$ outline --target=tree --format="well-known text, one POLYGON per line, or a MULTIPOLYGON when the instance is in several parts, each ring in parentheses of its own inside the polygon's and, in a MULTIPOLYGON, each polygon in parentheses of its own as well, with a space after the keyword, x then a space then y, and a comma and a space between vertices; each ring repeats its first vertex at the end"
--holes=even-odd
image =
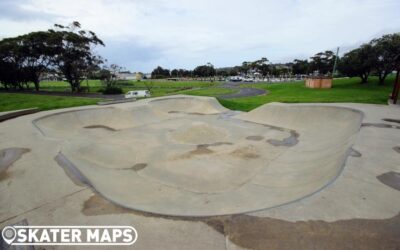
POLYGON ((105 45, 97 36, 94 32, 82 30, 79 22, 74 22, 68 26, 63 26, 58 24, 54 25, 60 30, 57 31, 53 30, 49 30, 51 37, 49 41, 55 52, 55 57, 52 59, 54 64, 60 72, 61 71, 71 86, 71 92, 79 92, 81 89, 81 83, 85 78, 85 77, 93 67, 102 63, 101 59, 93 53, 92 48, 97 45, 105 45))
POLYGON ((379 84, 383 85, 386 78, 390 73, 398 68, 400 64, 400 33, 391 34, 382 36, 382 37, 377 39, 373 39, 370 43, 373 49, 374 54, 375 68, 375 72, 379 79, 379 84))
POLYGON ((197 66, 193 71, 194 75, 198 77, 209 77, 214 76, 216 75, 216 71, 214 67, 211 63, 207 63, 206 65, 197 66))
POLYGON ((170 71, 168 69, 164 69, 160 66, 159 66, 153 70, 151 74, 151 77, 154 79, 161 79, 170 77, 170 71))
POLYGON ((259 72, 264 76, 268 74, 270 70, 268 63, 268 59, 265 57, 264 57, 260 59, 255 61, 251 64, 252 68, 257 70, 259 72))
POLYGON ((310 65, 308 61, 309 60, 303 60, 295 59, 292 66, 292 70, 293 74, 298 75, 304 75, 309 74, 309 71, 310 65))
POLYGON ((21 65, 26 75, 27 80, 33 82, 37 91, 39 90, 40 78, 43 73, 47 70, 50 65, 55 54, 55 50, 47 43, 51 38, 49 32, 40 31, 38 32, 33 32, 26 35, 20 36, 16 38, 18 41, 19 47, 19 52, 22 59, 21 61, 21 65))
POLYGON ((327 51, 323 52, 320 52, 315 55, 311 57, 310 68, 311 71, 318 71, 320 75, 321 74, 330 74, 333 69, 334 64, 336 59, 336 55, 331 51, 327 51))
POLYGON ((175 69, 171 71, 171 77, 179 77, 179 70, 177 69, 175 69))
POLYGON ((358 48, 351 51, 345 54, 341 59, 339 63, 339 71, 347 76, 352 77, 356 76, 361 78, 361 83, 367 83, 370 74, 374 67, 374 56, 373 47, 369 44, 364 44, 358 48))

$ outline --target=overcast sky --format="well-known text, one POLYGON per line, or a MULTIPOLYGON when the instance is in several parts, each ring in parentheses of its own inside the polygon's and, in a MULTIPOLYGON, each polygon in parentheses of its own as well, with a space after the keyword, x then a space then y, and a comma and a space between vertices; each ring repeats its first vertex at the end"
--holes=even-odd
POLYGON ((158 65, 168 68, 190 68, 210 62, 219 67, 238 65, 245 61, 249 61, 264 57, 275 63, 289 61, 295 58, 306 58, 318 52, 340 46, 345 50, 386 33, 400 32, 400 0, 232 0, 0 0, 0 38, 14 36, 32 31, 50 29, 54 23, 67 24, 75 20, 80 22, 83 28, 94 31, 105 42, 106 47, 97 49, 98 53, 108 59, 110 63, 116 63, 132 71, 149 72, 158 65))

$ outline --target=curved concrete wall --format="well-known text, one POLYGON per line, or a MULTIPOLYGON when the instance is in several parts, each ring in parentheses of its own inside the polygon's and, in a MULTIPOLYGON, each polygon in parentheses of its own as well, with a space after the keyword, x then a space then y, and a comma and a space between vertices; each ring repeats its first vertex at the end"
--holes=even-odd
POLYGON ((340 173, 359 129, 364 115, 360 112, 345 108, 308 105, 268 104, 247 113, 242 113, 236 116, 226 115, 229 111, 224 108, 213 98, 181 96, 140 101, 117 108, 88 109, 61 113, 37 119, 34 122, 44 135, 69 140, 61 146, 62 155, 69 161, 65 168, 72 165, 87 179, 91 186, 109 200, 124 207, 160 214, 183 216, 203 216, 232 214, 254 211, 277 206, 298 200, 316 192, 332 182, 340 173))

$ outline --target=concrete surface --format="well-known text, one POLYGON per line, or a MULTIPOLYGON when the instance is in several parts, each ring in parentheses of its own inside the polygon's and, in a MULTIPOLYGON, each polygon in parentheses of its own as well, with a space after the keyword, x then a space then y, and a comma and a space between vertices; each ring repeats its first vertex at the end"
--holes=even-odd
POLYGON ((400 113, 399 107, 364 104, 269 104, 247 113, 233 112, 221 107, 215 99, 203 97, 174 96, 101 107, 74 108, 42 112, 0 123, 0 150, 16 148, 28 150, 0 173, 0 226, 10 225, 26 219, 30 225, 133 225, 140 235, 134 247, 138 249, 273 249, 314 248, 335 249, 348 247, 361 249, 400 248, 400 191, 396 189, 400 167, 400 153, 396 150, 400 145, 400 126, 396 123, 383 120, 399 120, 400 113))

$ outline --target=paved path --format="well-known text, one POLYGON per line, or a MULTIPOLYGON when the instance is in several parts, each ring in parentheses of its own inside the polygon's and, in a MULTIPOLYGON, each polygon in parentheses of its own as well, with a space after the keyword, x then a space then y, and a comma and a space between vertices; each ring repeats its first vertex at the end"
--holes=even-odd
POLYGON ((221 95, 219 98, 226 99, 239 98, 243 97, 247 97, 263 95, 268 94, 266 90, 254 88, 242 88, 239 86, 247 83, 241 82, 228 82, 226 83, 225 83, 220 87, 230 89, 235 89, 239 90, 237 93, 221 95))

